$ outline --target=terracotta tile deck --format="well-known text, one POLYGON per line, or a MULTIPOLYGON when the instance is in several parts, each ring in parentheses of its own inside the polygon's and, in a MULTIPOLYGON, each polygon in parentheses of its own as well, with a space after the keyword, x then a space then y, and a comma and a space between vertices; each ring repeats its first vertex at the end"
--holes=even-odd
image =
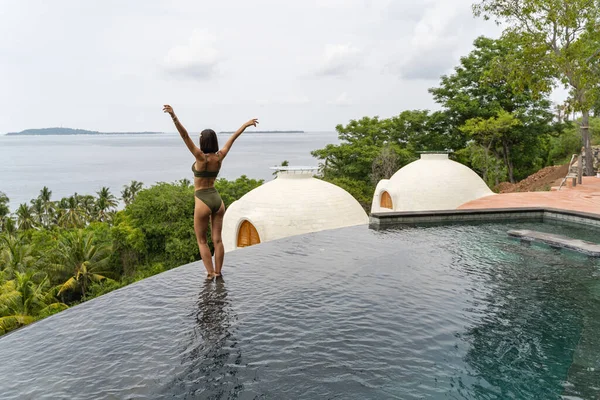
POLYGON ((559 191, 507 193, 488 196, 463 204, 458 209, 512 208, 515 207, 545 207, 561 209, 600 214, 600 178, 592 177, 583 177, 583 183, 574 187, 564 187, 559 191))

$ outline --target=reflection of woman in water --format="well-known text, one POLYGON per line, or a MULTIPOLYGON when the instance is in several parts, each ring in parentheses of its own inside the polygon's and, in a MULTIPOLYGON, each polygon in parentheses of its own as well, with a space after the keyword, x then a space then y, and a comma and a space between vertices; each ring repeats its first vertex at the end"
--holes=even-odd
POLYGON ((221 236, 223 219, 225 208, 220 196, 214 186, 215 181, 221 167, 222 161, 227 155, 234 142, 244 131, 248 126, 257 126, 257 119, 253 119, 244 124, 231 136, 223 147, 219 151, 217 135, 212 129, 206 129, 201 132, 200 139, 200 149, 196 146, 179 120, 170 105, 164 105, 163 111, 171 116, 177 129, 188 148, 195 158, 192 168, 194 175, 195 197, 194 226, 201 257, 207 272, 207 280, 220 276, 224 258, 224 249, 221 236), (211 251, 207 243, 207 235, 209 220, 211 224, 211 235, 214 248, 215 262, 213 267, 211 251))
POLYGON ((169 380, 164 387, 164 392, 158 397, 183 398, 237 398, 237 394, 243 389, 242 377, 238 376, 242 362, 242 352, 237 338, 235 334, 237 318, 228 295, 223 278, 219 277, 213 282, 205 280, 193 309, 188 316, 191 325, 186 333, 181 354, 182 369, 168 377, 169 380))

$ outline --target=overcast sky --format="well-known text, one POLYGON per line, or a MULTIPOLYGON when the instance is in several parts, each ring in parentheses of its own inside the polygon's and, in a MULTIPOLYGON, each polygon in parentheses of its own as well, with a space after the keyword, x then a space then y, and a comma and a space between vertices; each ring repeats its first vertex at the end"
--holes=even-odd
POLYGON ((105 131, 174 131, 170 119, 161 112, 162 104, 171 104, 187 129, 194 132, 209 127, 218 130, 231 130, 252 117, 260 118, 262 129, 334 130, 335 125, 365 115, 387 117, 408 109, 437 108, 427 89, 438 84, 440 75, 451 71, 460 57, 470 51, 474 39, 480 35, 497 37, 501 30, 492 23, 473 18, 471 11, 472 0, 243 0, 202 1, 142 0, 137 1, 93 0, 0 0, 0 133, 36 128, 59 126, 105 131))

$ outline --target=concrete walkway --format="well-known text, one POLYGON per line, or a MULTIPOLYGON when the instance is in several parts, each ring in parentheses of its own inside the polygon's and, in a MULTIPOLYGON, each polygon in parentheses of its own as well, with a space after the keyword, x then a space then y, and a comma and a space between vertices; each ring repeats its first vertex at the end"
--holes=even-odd
POLYGON ((488 196, 472 201, 466 203, 458 207, 458 209, 512 208, 519 207, 544 207, 561 209, 600 214, 600 178, 592 177, 583 177, 583 183, 575 187, 567 186, 563 186, 560 191, 529 192, 507 193, 488 196))

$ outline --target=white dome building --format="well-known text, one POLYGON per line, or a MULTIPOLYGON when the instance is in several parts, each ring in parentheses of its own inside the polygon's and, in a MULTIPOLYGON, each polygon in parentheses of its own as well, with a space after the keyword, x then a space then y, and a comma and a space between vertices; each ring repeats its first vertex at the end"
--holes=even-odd
POLYGON ((295 235, 324 230, 364 224, 368 224, 368 216, 362 207, 349 193, 337 186, 312 177, 312 171, 316 168, 293 168, 278 167, 278 177, 254 189, 230 205, 225 214, 223 223, 222 238, 226 251, 295 235))
POLYGON ((472 170, 464 165, 449 159, 447 153, 422 153, 420 159, 409 164, 399 170, 388 180, 382 180, 377 184, 372 203, 371 212, 450 210, 454 209, 467 202, 486 196, 494 194, 480 177, 472 170))

